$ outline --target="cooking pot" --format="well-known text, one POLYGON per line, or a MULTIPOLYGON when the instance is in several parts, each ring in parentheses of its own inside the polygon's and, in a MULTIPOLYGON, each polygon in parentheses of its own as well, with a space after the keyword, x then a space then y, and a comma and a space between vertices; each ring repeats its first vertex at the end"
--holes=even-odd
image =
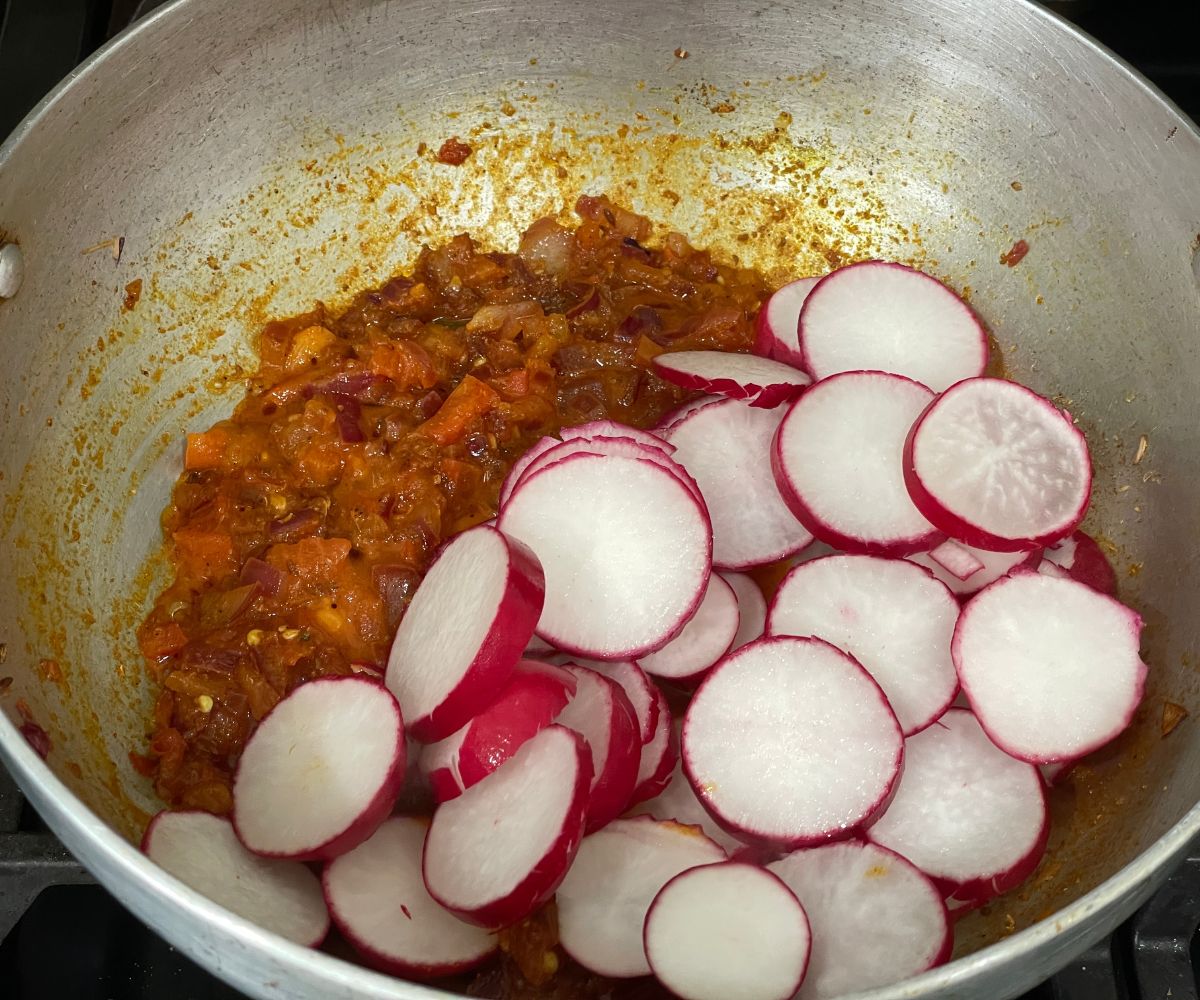
POLYGON ((318 296, 335 305, 409 263, 421 245, 466 230, 507 248, 528 221, 568 206, 580 191, 603 192, 779 280, 871 255, 909 261, 953 283, 988 321, 1007 372, 1069 407, 1089 436, 1099 475, 1088 526, 1110 547, 1124 598, 1145 616, 1149 690, 1132 730, 1081 766, 1054 799, 1054 830, 1048 858, 1025 888, 960 921, 954 962, 870 998, 1006 998, 1024 990, 1111 929, 1154 890, 1200 828, 1200 729, 1191 718, 1164 736, 1164 703, 1198 708, 1200 471, 1195 433, 1200 382, 1200 133, 1142 78, 1042 8, 1011 0, 795 0, 434 2, 177 0, 108 45, 44 101, 0 148, 0 242, 24 263, 21 287, 0 305, 2 529, 9 570, 0 579, 1 757, 62 842, 130 909, 214 973, 257 998, 398 998, 439 994, 282 941, 222 910, 146 861, 135 842, 156 801, 126 754, 141 745, 153 697, 132 634, 164 576, 157 518, 180 466, 180 436, 231 412, 252 359, 252 334, 265 318, 306 308, 318 296), (432 151, 455 134, 474 151, 461 167, 437 163, 432 151))

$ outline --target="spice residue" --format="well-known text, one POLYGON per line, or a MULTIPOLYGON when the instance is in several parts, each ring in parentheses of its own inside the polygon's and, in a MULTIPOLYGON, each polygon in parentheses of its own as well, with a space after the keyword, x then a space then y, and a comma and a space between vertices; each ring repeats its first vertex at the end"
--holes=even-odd
POLYGON ((457 166, 462 164, 472 154, 472 147, 465 143, 460 141, 456 135, 444 142, 437 152, 436 159, 442 163, 457 166))
POLYGON ((1161 731, 1163 737, 1168 736, 1189 714, 1188 710, 1179 704, 1169 701, 1164 701, 1162 714, 1161 731))
POLYGON ((1000 262, 1009 267, 1015 267, 1025 257, 1029 250, 1029 245, 1026 240, 1020 239, 1014 243, 1010 249, 1000 257, 1000 262))
POLYGON ((126 284, 124 289, 125 293, 123 304, 123 310, 126 312, 132 311, 137 305, 140 299, 142 293, 143 283, 142 279, 138 278, 126 284))

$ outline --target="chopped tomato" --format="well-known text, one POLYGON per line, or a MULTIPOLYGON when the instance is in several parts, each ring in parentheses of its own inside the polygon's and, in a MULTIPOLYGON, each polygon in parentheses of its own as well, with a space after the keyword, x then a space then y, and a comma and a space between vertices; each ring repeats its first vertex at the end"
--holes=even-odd
POLYGON ((491 387, 467 374, 446 400, 435 415, 417 428, 417 432, 444 446, 455 443, 463 439, 471 425, 500 402, 500 397, 491 387))
POLYGON ((184 465, 186 470, 201 470, 217 468, 221 465, 229 445, 228 433, 222 427, 216 427, 208 431, 188 434, 186 444, 184 465))

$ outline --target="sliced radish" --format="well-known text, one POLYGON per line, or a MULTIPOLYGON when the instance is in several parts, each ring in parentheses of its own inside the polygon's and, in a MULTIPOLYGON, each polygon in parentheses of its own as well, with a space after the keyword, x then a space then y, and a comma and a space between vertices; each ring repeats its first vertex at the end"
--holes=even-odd
POLYGON ((581 840, 591 774, 590 756, 581 736, 557 724, 541 731, 493 774, 436 810, 424 845, 423 876, 428 892, 437 902, 464 920, 489 928, 505 927, 526 917, 553 895, 572 862, 581 840))
MULTIPOLYGON (((647 815, 659 820, 672 820, 680 824, 698 827, 730 856, 744 849, 746 845, 725 831, 713 818, 701 803, 683 771, 681 762, 677 761, 664 788, 657 796, 638 805, 632 811, 633 815, 647 815)), ((676 723, 672 727, 677 739, 678 727, 676 723)))
POLYGON ((535 634, 530 639, 524 652, 525 656, 534 658, 553 654, 557 651, 548 643, 535 634))
POLYGON ((391 811, 402 786, 406 768, 406 743, 400 708, 392 694, 375 680, 349 675, 321 677, 295 688, 262 719, 244 747, 234 778, 232 822, 243 844, 258 855, 305 860, 329 860, 352 849, 369 837, 391 811))
POLYGON ((720 577, 732 588, 737 599, 740 623, 731 647, 732 651, 761 636, 764 631, 767 612, 767 605, 761 588, 752 578, 741 573, 723 572, 720 577))
POLYGON ((929 551, 929 558, 960 581, 965 581, 985 568, 983 561, 967 548, 948 539, 929 551))
POLYGON ((572 867, 560 886, 556 901, 560 944, 573 959, 596 974, 613 978, 625 978, 650 974, 641 935, 647 912, 656 894, 670 879, 689 868, 724 860, 724 852, 694 827, 659 821, 644 816, 614 821, 604 829, 585 838, 572 867))
POLYGON ((647 960, 657 979, 681 1000, 789 1000, 803 981, 808 964, 811 941, 808 919, 795 894, 776 876, 761 867, 730 861, 692 868, 671 879, 657 894, 646 916, 643 935, 647 960))
POLYGON ((420 756, 421 769, 427 775, 435 801, 442 802, 455 797, 490 774, 512 756, 522 745, 555 720, 576 692, 576 680, 570 672, 559 667, 530 660, 522 660, 517 665, 495 701, 461 729, 444 740, 426 746, 420 756))
POLYGON ((670 444, 653 432, 639 429, 608 420, 597 420, 569 427, 564 427, 560 432, 560 440, 607 438, 625 439, 663 450, 670 454, 674 449, 670 444))
POLYGON ((996 744, 1015 757, 1037 763, 1078 758, 1107 743, 1127 727, 1143 695, 1147 670, 1139 655, 1142 620, 1133 610, 1077 581, 1023 571, 1000 580, 974 596, 964 608, 954 633, 952 652, 962 687, 982 725, 996 744))
POLYGON ((798 851, 766 866, 782 879, 802 901, 811 924, 813 944, 807 977, 797 1000, 823 1000, 898 982, 949 960, 952 947, 952 928, 938 888, 914 866, 896 853, 871 843, 847 842, 798 851))
POLYGON ((556 721, 580 734, 590 749, 592 769, 585 828, 590 832, 603 827, 627 808, 636 784, 641 758, 641 743, 636 712, 621 686, 615 681, 579 664, 567 664, 563 667, 575 677, 576 691, 556 721))
POLYGON ((446 738, 459 729, 494 699, 526 648, 542 610, 545 584, 537 558, 524 546, 492 527, 480 526, 458 534, 445 545, 419 585, 398 628, 389 655, 386 683, 399 701, 412 736, 426 743, 446 738))
POLYGON ((1092 472, 1086 440, 1067 414, 1023 386, 1000 378, 972 378, 953 386, 936 399, 914 424, 905 443, 904 478, 913 502, 930 521, 951 536, 975 546, 1003 551, 1028 550, 1056 542, 1072 533, 1086 514, 1090 496, 1092 472))
POLYGON ((870 261, 844 267, 824 277, 809 294, 799 316, 799 341, 805 369, 817 380, 845 371, 874 370, 905 376, 940 392, 959 380, 982 374, 989 358, 986 334, 977 317, 955 292, 930 276, 900 264, 870 261))
POLYGON ((659 465, 643 460, 611 456, 574 455, 525 479, 499 515, 503 532, 527 544, 536 553, 546 573, 547 595, 537 632, 560 650, 600 659, 631 659, 663 646, 682 629, 702 601, 711 569, 712 533, 706 512, 681 480, 659 465))
POLYGON ((517 483, 522 477, 527 468, 543 454, 561 444, 561 440, 547 436, 540 439, 519 457, 514 462, 502 483, 499 495, 499 503, 501 507, 506 503, 517 483))
POLYGON ((961 902, 990 899, 1021 883, 1034 871, 1046 847, 1049 819, 1040 775, 1034 766, 1012 758, 994 745, 968 709, 950 709, 937 723, 907 740, 904 772, 888 809, 868 831, 869 839, 904 856, 938 883, 945 895, 961 902))
POLYGON ((422 857, 428 822, 422 818, 390 817, 365 843, 330 863, 323 873, 322 884, 333 921, 358 954, 373 968, 410 978, 429 979, 465 971, 479 965, 497 949, 496 938, 479 927, 461 921, 438 904, 427 892, 422 875, 422 857))
POLYGON ((759 639, 726 657, 705 679, 688 707, 682 733, 682 758, 685 771, 700 801, 721 825, 745 841, 791 848, 845 837, 882 810, 898 776, 904 755, 901 729, 879 685, 854 659, 825 641, 812 638, 778 637, 759 639))
POLYGON ((804 360, 799 343, 799 319, 801 310, 808 295, 821 279, 817 277, 805 277, 786 284, 776 291, 760 309, 756 322, 756 335, 755 350, 758 354, 800 369, 804 369, 804 360))
POLYGON ((676 450, 672 457, 693 476, 703 494, 713 526, 713 564, 722 569, 742 569, 783 558, 811 544, 812 536, 786 506, 770 469, 772 442, 783 415, 781 411, 767 411, 751 408, 733 399, 709 404, 690 413, 666 433, 676 450))
POLYGON ((781 362, 754 355, 716 351, 680 351, 659 355, 652 363, 660 376, 686 389, 724 395, 736 400, 744 400, 752 407, 773 408, 799 395, 812 381, 806 373, 781 362))
POLYGON ((653 799, 662 794, 670 782, 679 761, 679 749, 677 728, 670 714, 670 707, 664 695, 656 687, 655 694, 657 706, 655 731, 651 740, 643 745, 640 764, 634 790, 630 798, 630 805, 653 799))
POLYGON ((771 460, 777 486, 794 515, 818 538, 842 550, 883 555, 902 555, 930 548, 939 540, 939 532, 914 505, 905 486, 903 460, 904 440, 912 425, 934 396, 926 387, 901 376, 869 371, 842 373, 818 382, 790 408, 777 431, 771 460))
POLYGON ((317 947, 328 933, 329 919, 318 879, 308 868, 298 862, 262 858, 252 853, 238 840, 230 820, 200 811, 162 811, 152 819, 145 832, 140 848, 151 860, 185 884, 230 911, 271 932, 302 945, 317 947))
POLYGON ((956 541, 957 545, 981 563, 983 568, 971 574, 965 579, 961 579, 933 559, 931 553, 914 553, 904 557, 909 561, 928 569, 957 596, 962 597, 972 594, 1001 578, 1017 567, 1041 559, 1040 552, 994 552, 969 546, 956 541))
POLYGON ((1071 578, 1111 597, 1116 597, 1117 591, 1116 574, 1104 551, 1092 537, 1083 531, 1076 531, 1070 536, 1043 551, 1043 561, 1038 569, 1044 569, 1047 564, 1058 568, 1071 578))
POLYGON ((668 413, 660 420, 655 430, 656 434, 663 435, 693 412, 715 402, 719 402, 727 397, 712 395, 702 395, 681 405, 668 413))
POLYGON ((710 577, 704 597, 696 612, 677 636, 656 652, 638 658, 639 665, 648 673, 682 683, 693 683, 729 650, 740 625, 740 613, 737 597, 731 586, 719 575, 714 573, 710 577))
POLYGON ((625 692, 637 718, 640 741, 643 745, 653 741, 658 728, 661 693, 642 669, 632 661, 616 661, 608 662, 577 658, 574 662, 581 666, 589 668, 616 682, 625 692))
POLYGON ((924 569, 908 561, 857 555, 833 555, 795 566, 782 581, 770 608, 766 630, 771 635, 817 636, 849 653, 873 676, 883 690, 906 736, 919 731, 935 721, 952 704, 959 686, 949 646, 959 613, 959 604, 947 588, 924 569))

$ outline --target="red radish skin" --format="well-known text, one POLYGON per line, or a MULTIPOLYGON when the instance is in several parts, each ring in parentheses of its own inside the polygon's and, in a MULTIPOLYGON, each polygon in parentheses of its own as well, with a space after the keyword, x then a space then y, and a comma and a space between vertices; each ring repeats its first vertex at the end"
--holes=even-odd
POLYGON ((951 709, 936 724, 907 740, 904 772, 887 811, 867 832, 871 840, 902 855, 932 878, 946 896, 960 902, 986 901, 1020 884, 1034 871, 1044 852, 1050 825, 1041 778, 1036 768, 1007 755, 990 741, 974 716, 965 709, 951 709))
POLYGON ((751 408, 735 400, 725 400, 696 409, 666 432, 676 450, 673 456, 695 480, 703 494, 713 526, 713 564, 719 569, 744 569, 785 558, 811 544, 812 536, 789 510, 777 486, 770 467, 772 443, 783 414, 780 410, 767 411, 751 408))
MULTIPOLYGON (((732 836, 719 825, 701 803, 683 771, 681 762, 677 761, 668 777, 667 783, 657 796, 638 804, 632 811, 632 815, 647 815, 659 820, 670 820, 683 825, 697 827, 711 840, 718 845, 731 857, 748 848, 746 844, 732 836)), ((674 738, 678 742, 679 723, 672 723, 674 738)))
POLYGON ((624 439, 659 449, 670 454, 674 449, 670 444, 653 432, 632 427, 607 420, 599 420, 564 428, 559 432, 562 441, 582 438, 588 440, 600 438, 617 439, 624 439))
POLYGON ((953 947, 952 927, 939 891, 929 878, 901 856, 877 845, 852 841, 795 852, 767 866, 803 901, 812 927, 813 946, 807 976, 796 1000, 824 1000, 899 982, 948 961, 953 947))
POLYGON ((655 732, 651 740, 643 745, 640 764, 634 790, 630 798, 630 806, 656 798, 666 789, 678 764, 679 758, 678 734, 670 713, 670 707, 664 695, 656 689, 655 694, 657 705, 655 732))
POLYGON ((637 718, 640 741, 644 746, 653 740, 658 729, 661 693, 642 669, 634 661, 616 661, 608 662, 577 658, 573 662, 601 674, 619 685, 626 694, 637 718))
POLYGON ((983 326, 967 304, 956 293, 935 279, 903 265, 869 260, 841 268, 822 278, 807 296, 799 317, 799 339, 804 369, 818 380, 846 371, 877 370, 911 378, 938 392, 963 379, 983 374, 988 360, 987 338, 983 326))
POLYGON ((495 772, 435 812, 425 843, 422 872, 427 890, 438 903, 463 920, 490 929, 508 926, 525 918, 555 894, 581 843, 591 775, 590 754, 581 736, 557 724, 541 731, 495 772))
POLYGON ((162 811, 152 819, 143 836, 141 849, 150 859, 180 881, 217 904, 260 927, 296 943, 311 947, 319 946, 328 932, 329 920, 318 879, 304 865, 291 861, 261 858, 247 850, 237 838, 229 819, 198 811, 162 811))
POLYGON ((545 570, 548 593, 537 633, 563 652, 604 660, 633 659, 662 647, 680 632, 702 601, 711 569, 712 532, 706 511, 680 479, 659 465, 643 460, 614 456, 574 455, 525 479, 500 513, 500 529, 532 548, 545 570))
POLYGON ((702 395, 681 405, 664 416, 654 430, 656 434, 665 437, 670 430, 693 412, 710 404, 722 401, 727 397, 712 395, 702 395))
POLYGON ((1092 471, 1087 443, 1069 415, 1029 389, 1004 379, 972 378, 956 384, 933 400, 912 426, 904 447, 904 480, 913 501, 927 519, 950 536, 977 547, 999 551, 1026 551, 1053 544, 1072 533, 1082 520, 1089 505, 1092 471))
POLYGON ((928 388, 905 377, 878 372, 842 372, 816 384, 790 408, 778 428, 772 452, 772 467, 778 489, 796 518, 818 539, 846 552, 898 556, 929 549, 941 540, 941 534, 914 505, 905 486, 903 459, 904 437, 933 397, 928 388))
POLYGON ((767 613, 767 604, 761 589, 755 580, 745 574, 730 572, 722 572, 721 577, 732 589, 737 599, 740 623, 729 651, 735 650, 762 636, 764 632, 767 613))
POLYGON ((492 527, 479 526, 455 536, 443 547, 416 591, 395 635, 389 658, 385 683, 399 701, 413 737, 425 743, 446 739, 492 702, 524 652, 542 610, 546 583, 538 560, 526 547, 492 527))
POLYGON ((900 726, 877 682, 853 658, 820 638, 768 637, 752 643, 726 657, 702 683, 686 711, 681 744, 684 771, 701 803, 724 828, 745 842, 790 849, 847 837, 884 810, 905 758, 900 726))
POLYGON ((503 506, 508 500, 516 485, 524 475, 525 471, 544 453, 561 445, 561 440, 547 436, 540 439, 520 456, 514 462, 502 483, 499 495, 499 506, 503 506))
POLYGON ((660 355, 652 361, 656 372, 663 378, 687 389, 728 396, 733 399, 745 401, 749 406, 770 409, 798 396, 812 381, 806 373, 781 362, 753 355, 715 351, 678 351, 660 355))
POLYGON ((947 539, 929 552, 929 558, 960 581, 965 581, 985 568, 983 561, 968 549, 951 540, 947 539))
POLYGON ((955 541, 956 544, 981 563, 983 568, 962 580, 932 559, 931 553, 915 553, 904 557, 909 561, 921 566, 928 570, 960 599, 968 597, 1016 569, 1036 565, 1041 558, 1041 551, 1029 552, 994 552, 977 548, 955 541))
POLYGON ((804 979, 812 943, 807 916, 796 896, 776 875, 756 865, 730 861, 688 869, 666 883, 651 903, 642 932, 648 964, 659 981, 681 1000, 790 1000, 804 979))
POLYGON ((988 736, 1007 753, 1035 764, 1077 759, 1108 743, 1127 727, 1143 697, 1147 668, 1139 654, 1142 618, 1133 610, 1075 580, 1054 578, 1034 572, 1017 572, 980 591, 965 606, 954 631, 952 653, 962 688, 988 736))
POLYGON ((497 949, 496 938, 479 927, 460 921, 430 897, 422 879, 422 853, 429 822, 420 818, 396 816, 388 819, 365 843, 327 865, 321 878, 325 899, 336 926, 366 964, 387 973, 413 979, 426 980, 468 971, 487 960, 497 949))
POLYGON ((815 277, 805 277, 784 285, 771 296, 759 311, 756 322, 755 353, 803 370, 806 365, 799 345, 799 319, 801 310, 808 295, 821 278, 815 277))
POLYGON ((303 860, 329 860, 356 847, 370 836, 390 813, 400 792, 406 771, 406 742, 400 707, 390 692, 376 681, 354 675, 321 677, 295 688, 262 719, 245 745, 234 776, 232 822, 240 840, 250 850, 262 856, 303 860))
POLYGON ((1049 564, 1058 568, 1071 578, 1111 597, 1117 597, 1117 582, 1115 572, 1104 551, 1092 537, 1083 531, 1075 531, 1071 536, 1044 550, 1040 568, 1049 564))
POLYGON ((647 673, 687 686, 694 684, 729 650, 740 626, 740 613, 737 597, 732 588, 719 574, 714 573, 710 577, 705 595, 697 611, 676 637, 659 650, 639 658, 638 663, 647 673))
POLYGON ((560 944, 581 965, 599 975, 617 979, 651 974, 641 937, 646 915, 656 894, 671 878, 690 868, 725 860, 723 851, 696 828, 642 816, 618 820, 584 839, 573 866, 559 889, 556 902, 560 944))

